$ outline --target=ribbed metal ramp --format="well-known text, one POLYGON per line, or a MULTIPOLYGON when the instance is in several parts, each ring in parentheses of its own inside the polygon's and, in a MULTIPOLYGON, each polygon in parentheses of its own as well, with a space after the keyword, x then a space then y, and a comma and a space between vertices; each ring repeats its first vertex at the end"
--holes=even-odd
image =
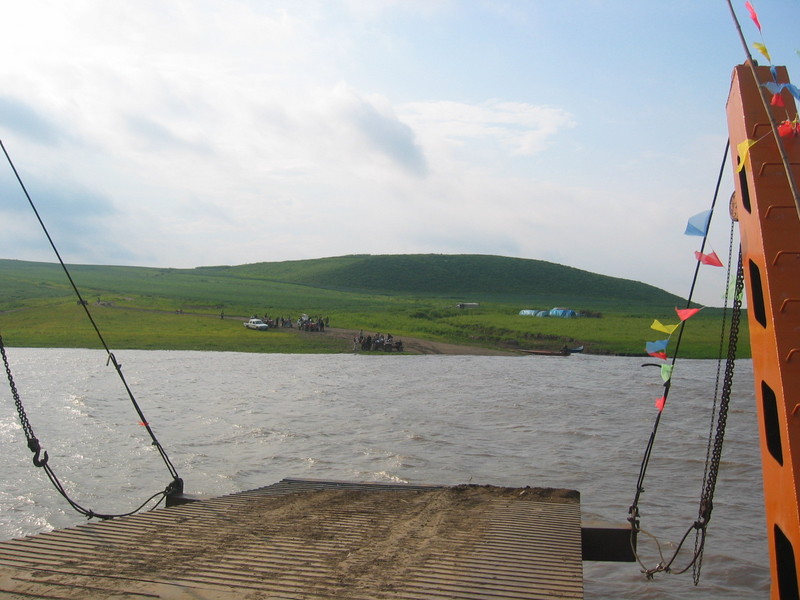
POLYGON ((361 599, 567 599, 583 597, 580 509, 577 491, 531 488, 502 488, 482 486, 436 487, 287 479, 271 486, 237 494, 0 543, 0 598, 127 599, 361 599))

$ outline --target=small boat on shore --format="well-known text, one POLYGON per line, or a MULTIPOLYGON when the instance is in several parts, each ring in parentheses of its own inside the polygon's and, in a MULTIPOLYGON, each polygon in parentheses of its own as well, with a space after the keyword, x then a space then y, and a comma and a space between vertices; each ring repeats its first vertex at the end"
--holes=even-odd
POLYGON ((582 345, 578 347, 572 348, 565 346, 558 350, 532 349, 522 349, 519 351, 527 354, 547 356, 568 356, 574 353, 580 353, 584 350, 584 346, 582 345))
POLYGON ((559 356, 566 357, 571 355, 569 349, 553 350, 526 350, 524 349, 519 351, 528 354, 532 355, 549 356, 559 356))

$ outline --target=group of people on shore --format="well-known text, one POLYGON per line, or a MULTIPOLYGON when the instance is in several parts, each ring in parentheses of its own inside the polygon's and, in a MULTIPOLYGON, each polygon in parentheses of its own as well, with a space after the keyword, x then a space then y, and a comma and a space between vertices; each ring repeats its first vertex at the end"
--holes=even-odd
POLYGON ((399 340, 395 341, 391 333, 384 334, 380 333, 376 333, 374 337, 370 335, 364 336, 363 329, 359 334, 355 335, 353 341, 353 351, 358 352, 359 350, 366 351, 391 351, 395 350, 399 352, 403 352, 403 342, 399 340))
POLYGON ((298 328, 303 331, 315 331, 324 332, 325 328, 329 325, 329 318, 327 317, 322 318, 317 316, 313 317, 309 317, 307 314, 303 314, 297 321, 298 328))
MULTIPOLYGON (((250 317, 253 318, 260 318, 270 328, 289 328, 293 327, 293 323, 291 319, 286 318, 282 317, 271 317, 267 314, 264 314, 262 318, 255 314, 250 317)), ((220 318, 224 318, 224 312, 222 317, 220 318)))
MULTIPOLYGON (((304 331, 318 331, 323 332, 329 324, 329 317, 310 317, 306 314, 302 314, 296 321, 298 329, 304 331)), ((279 328, 293 328, 296 322, 291 319, 283 317, 272 317, 266 313, 261 318, 255 313, 249 318, 256 319, 260 318, 270 329, 279 328)), ((224 312, 222 312, 219 318, 224 319, 224 312)))

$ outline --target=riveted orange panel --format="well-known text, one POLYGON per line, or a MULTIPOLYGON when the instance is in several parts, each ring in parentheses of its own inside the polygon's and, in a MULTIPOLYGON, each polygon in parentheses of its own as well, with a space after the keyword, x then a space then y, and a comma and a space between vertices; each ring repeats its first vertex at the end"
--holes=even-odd
MULTIPOLYGON (((756 67, 755 75, 748 64, 735 67, 727 109, 736 190, 734 212, 739 222, 746 282, 748 314, 761 444, 767 524, 772 574, 772 598, 798 598, 800 563, 800 511, 798 507, 798 488, 800 464, 800 221, 779 149, 771 128, 762 96, 769 102, 772 96, 760 83, 773 81, 768 67, 756 67), (739 171, 739 145, 747 140, 752 143, 744 168, 739 171)), ((800 138, 789 137, 783 143, 795 181, 800 177, 800 138)), ((785 90, 782 95, 785 107, 770 107, 776 122, 796 118, 794 99, 785 90)), ((779 83, 789 82, 785 67, 777 70, 779 83)))

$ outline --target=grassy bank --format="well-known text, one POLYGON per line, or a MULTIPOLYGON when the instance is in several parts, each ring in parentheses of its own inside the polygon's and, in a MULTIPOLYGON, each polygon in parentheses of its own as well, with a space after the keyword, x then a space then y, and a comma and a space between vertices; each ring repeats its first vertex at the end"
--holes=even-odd
MULTIPOLYGON (((299 334, 295 331, 272 330, 265 332, 249 330, 242 326, 243 319, 231 318, 220 319, 217 314, 204 314, 165 312, 151 309, 121 308, 110 306, 90 306, 91 313, 107 344, 113 349, 147 349, 298 353, 344 352, 348 347, 340 340, 313 334, 299 334)), ((30 347, 75 347, 98 348, 102 346, 83 309, 74 302, 63 302, 35 309, 22 309, 0 315, 0 330, 7 345, 30 347)))
MULTIPOLYGON (((644 342, 667 337, 649 328, 655 317, 665 322, 678 322, 667 310, 649 316, 608 314, 600 318, 571 319, 522 317, 501 306, 464 310, 447 307, 432 309, 430 304, 418 304, 415 308, 407 306, 400 310, 381 309, 348 311, 340 309, 327 314, 332 326, 368 333, 390 332, 397 338, 408 337, 510 350, 584 345, 588 353, 644 355, 644 342)), ((223 320, 217 311, 181 311, 135 306, 135 299, 128 298, 124 304, 89 305, 89 309, 108 345, 113 348, 159 349, 291 353, 349 352, 353 346, 349 341, 323 334, 299 332, 295 329, 258 332, 243 328, 244 315, 236 317, 227 312, 223 320)), ((22 307, 0 314, 0 330, 7 345, 34 347, 101 347, 97 337, 81 306, 74 301, 65 299, 41 305, 22 307)), ((707 309, 688 321, 681 343, 681 356, 695 358, 716 357, 719 341, 719 310, 707 309)), ((286 316, 296 316, 297 311, 287 311, 286 316)), ((748 354, 748 348, 742 347, 740 355, 748 354)))
MULTIPOLYGON (((252 314, 295 319, 302 313, 330 318, 331 326, 368 333, 389 332, 396 336, 503 349, 552 349, 583 344, 589 353, 644 355, 644 344, 667 336, 650 328, 654 319, 676 324, 675 306, 685 306, 685 300, 646 284, 597 275, 550 263, 498 257, 418 255, 398 257, 355 257, 180 270, 135 267, 73 266, 69 268, 110 348, 172 349, 295 353, 348 352, 353 344, 331 335, 301 334, 295 330, 258 332, 245 329, 240 323, 252 314), (571 319, 519 316, 520 308, 547 309, 566 305, 590 317, 571 319), (476 308, 458 309, 458 302, 479 303, 476 308)), ((98 347, 98 339, 59 267, 53 264, 0 260, 0 330, 7 345, 38 347, 98 347)), ((696 358, 716 357, 719 345, 720 309, 705 309, 688 321, 681 343, 681 355, 696 358)), ((749 355, 745 323, 740 355, 749 355)))

